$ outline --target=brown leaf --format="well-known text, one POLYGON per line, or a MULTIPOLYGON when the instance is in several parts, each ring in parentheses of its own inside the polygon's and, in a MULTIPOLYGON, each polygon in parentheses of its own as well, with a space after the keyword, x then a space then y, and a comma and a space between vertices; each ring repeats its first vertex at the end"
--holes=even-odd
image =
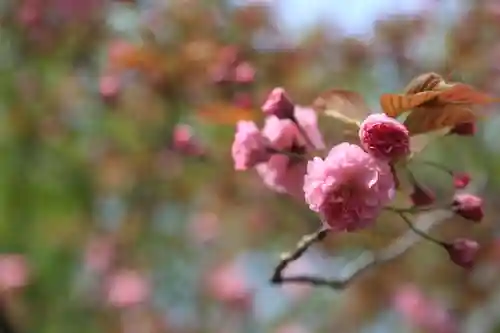
POLYGON ((411 80, 410 82, 404 90, 405 94, 409 95, 410 94, 415 94, 420 92, 429 91, 435 90, 440 84, 445 82, 442 76, 436 73, 431 72, 429 73, 422 74, 411 80))
POLYGON ((469 122, 475 122, 477 118, 470 105, 445 104, 447 105, 431 107, 418 108, 409 114, 404 123, 412 135, 416 135, 449 127, 462 123, 469 122))
POLYGON ((441 92, 433 91, 426 91, 413 94, 409 95, 395 94, 383 94, 380 98, 380 102, 382 109, 388 116, 392 117, 396 117, 400 115, 405 112, 422 105, 432 100, 438 96, 441 92))
POLYGON ((338 89, 331 89, 319 95, 315 100, 312 105, 314 109, 320 112, 328 112, 336 114, 340 114, 347 118, 357 121, 361 121, 370 114, 370 110, 362 96, 356 92, 338 89))
POLYGON ((380 101, 382 108, 387 115, 395 117, 406 111, 412 111, 405 120, 405 124, 412 135, 416 135, 433 131, 440 130, 466 122, 475 122, 479 116, 473 109, 474 104, 484 104, 497 102, 497 99, 476 90, 472 87, 466 84, 460 83, 447 83, 441 75, 434 73, 427 73, 414 78, 405 89, 406 93, 401 95, 393 94, 385 94, 381 96, 380 101))
POLYGON ((453 85, 449 88, 442 91, 437 100, 441 103, 449 103, 472 104, 485 104, 492 103, 499 100, 492 97, 485 93, 475 90, 472 86, 462 83, 458 83, 453 85))

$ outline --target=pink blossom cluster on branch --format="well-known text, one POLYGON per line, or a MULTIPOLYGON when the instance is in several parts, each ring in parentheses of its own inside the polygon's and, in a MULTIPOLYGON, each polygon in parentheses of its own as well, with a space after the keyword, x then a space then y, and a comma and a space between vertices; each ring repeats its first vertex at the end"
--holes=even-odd
MULTIPOLYGON (((262 128, 252 121, 239 121, 231 150, 235 169, 241 171, 255 169, 267 187, 279 193, 286 193, 307 204, 310 209, 317 213, 320 221, 320 231, 303 238, 294 252, 284 255, 272 281, 276 283, 291 282, 338 286, 325 280, 303 276, 287 279, 281 274, 286 265, 300 257, 310 245, 323 239, 329 232, 353 232, 372 226, 382 211, 387 210, 396 214, 409 226, 410 230, 446 250, 454 263, 465 268, 473 267, 479 244, 472 239, 459 239, 449 242, 436 239, 414 225, 411 217, 421 212, 446 209, 468 220, 479 222, 483 217, 482 199, 472 194, 464 193, 470 181, 469 174, 453 172, 435 163, 426 163, 447 172, 452 179, 457 192, 453 198, 444 200, 445 204, 437 204, 434 193, 420 184, 413 175, 408 164, 418 158, 418 151, 411 151, 412 131, 394 115, 383 113, 369 114, 363 119, 349 121, 356 126, 359 139, 358 143, 338 142, 327 151, 318 123, 318 114, 314 108, 295 105, 283 88, 274 88, 261 108, 266 116, 262 128), (405 208, 393 207, 396 192, 402 192, 413 205, 405 208), (400 177, 405 177, 412 186, 412 192, 408 193, 400 186, 400 177)), ((466 126, 460 124, 449 129, 447 135, 462 135, 456 128, 466 126)), ((335 120, 344 119, 342 115, 338 116, 335 120)))

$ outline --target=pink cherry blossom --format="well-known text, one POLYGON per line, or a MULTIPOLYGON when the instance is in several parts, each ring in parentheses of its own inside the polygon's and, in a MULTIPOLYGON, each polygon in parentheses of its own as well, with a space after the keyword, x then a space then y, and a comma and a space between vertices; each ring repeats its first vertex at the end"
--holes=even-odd
POLYGON ((373 222, 383 207, 391 201, 395 192, 394 180, 388 164, 368 154, 359 146, 347 143, 342 143, 332 148, 325 160, 317 157, 308 162, 304 185, 305 199, 311 210, 320 213, 326 226, 337 231, 353 231, 367 226, 373 222))
POLYGON ((5 254, 0 256, 0 290, 8 290, 25 286, 27 284, 29 272, 27 263, 24 256, 16 254, 5 254))
POLYGON ((133 306, 143 302, 149 297, 150 291, 150 287, 146 278, 136 271, 130 270, 122 270, 115 273, 108 278, 107 283, 107 300, 110 305, 120 308, 133 306))
POLYGON ((237 128, 232 147, 232 155, 234 163, 234 168, 237 170, 246 170, 253 167, 258 164, 266 161, 269 159, 270 155, 267 150, 267 145, 266 138, 261 133, 255 123, 251 121, 239 121, 237 124, 237 128))
POLYGON ((305 142, 302 138, 300 134, 299 130, 296 125, 292 120, 286 119, 280 119, 275 116, 270 116, 266 118, 264 126, 262 130, 262 135, 268 139, 272 148, 276 150, 284 151, 288 151, 295 145, 300 146, 304 146, 305 142))
POLYGON ((395 119, 382 113, 369 115, 362 123, 360 127, 359 134, 360 140, 364 149, 369 153, 378 158, 382 158, 392 160, 404 157, 410 153, 409 136, 409 132, 406 127, 395 119))
POLYGON ((303 161, 293 161, 287 156, 279 154, 275 154, 265 163, 257 165, 256 169, 258 173, 267 187, 279 193, 287 193, 300 200, 303 200, 303 182, 307 164, 303 161))
POLYGON ((449 314, 445 309, 435 302, 427 298, 416 288, 412 286, 406 286, 397 292, 394 298, 394 306, 397 311, 402 314, 407 321, 413 325, 437 333, 452 333, 456 332, 456 326, 449 314))
POLYGON ((314 146, 314 149, 325 149, 325 144, 323 138, 318 126, 318 121, 316 112, 311 108, 304 107, 300 106, 296 106, 294 112, 294 116, 298 123, 304 131, 307 136, 314 146))

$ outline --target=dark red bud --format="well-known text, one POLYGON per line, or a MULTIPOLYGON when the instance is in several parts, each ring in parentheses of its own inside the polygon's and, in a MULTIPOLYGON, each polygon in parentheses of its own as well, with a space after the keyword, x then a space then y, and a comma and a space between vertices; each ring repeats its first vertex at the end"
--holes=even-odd
POLYGON ((453 241, 452 243, 444 245, 449 255, 451 260, 456 264, 464 268, 469 269, 473 267, 479 249, 479 245, 476 241, 468 239, 460 238, 453 241))
POLYGON ((480 222, 483 218, 484 214, 482 206, 482 199, 474 195, 470 194, 456 194, 452 206, 452 210, 457 214, 461 216, 466 219, 476 222, 480 222))

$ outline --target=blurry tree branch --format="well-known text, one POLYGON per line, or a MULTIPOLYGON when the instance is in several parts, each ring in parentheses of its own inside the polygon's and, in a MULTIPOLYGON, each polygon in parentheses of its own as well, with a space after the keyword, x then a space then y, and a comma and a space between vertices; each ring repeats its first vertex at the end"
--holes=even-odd
MULTIPOLYGON (((415 233, 413 229, 409 230, 396 240, 384 249, 378 252, 367 251, 354 260, 345 267, 338 278, 326 278, 322 277, 305 275, 283 276, 283 272, 289 263, 298 259, 306 252, 309 247, 316 243, 322 241, 326 236, 329 230, 321 229, 314 233, 303 237, 293 252, 283 254, 280 262, 276 267, 270 282, 274 284, 297 283, 307 284, 320 287, 329 287, 335 289, 343 289, 369 269, 397 258, 419 242, 422 238, 421 235, 415 233)), ((448 218, 452 216, 451 212, 444 210, 437 210, 420 214, 416 220, 415 224, 421 232, 426 232, 448 218)))

